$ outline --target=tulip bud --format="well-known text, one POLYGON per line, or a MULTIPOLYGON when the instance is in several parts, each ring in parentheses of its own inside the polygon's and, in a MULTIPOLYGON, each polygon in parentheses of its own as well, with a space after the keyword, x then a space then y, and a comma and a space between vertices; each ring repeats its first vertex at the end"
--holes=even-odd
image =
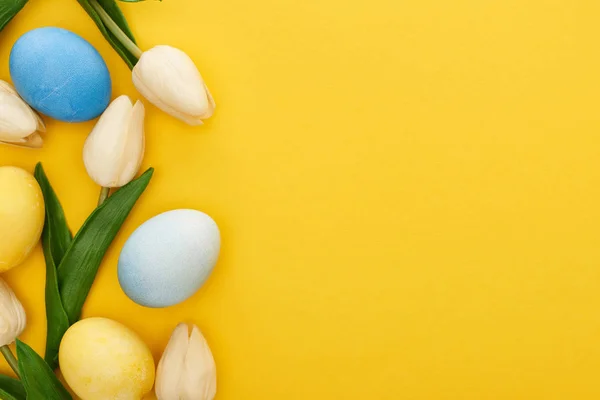
POLYGON ((144 153, 145 144, 144 131, 144 118, 145 112, 143 104, 138 100, 133 106, 128 96, 123 95, 115 99, 104 112, 86 140, 83 151, 83 158, 86 169, 90 177, 99 185, 106 188, 123 186, 132 180, 140 168, 144 153))
POLYGON ((155 384, 155 391, 158 400, 213 400, 216 394, 216 366, 211 352, 205 339, 197 327, 193 324, 191 335, 187 324, 180 323, 174 330, 161 359, 158 365, 155 384))
POLYGON ((21 98, 13 87, 7 82, 0 80, 0 143, 10 144, 23 147, 38 148, 42 147, 43 141, 39 132, 45 132, 45 126, 40 116, 21 98))
POLYGON ((165 112, 191 125, 200 125, 214 113, 215 103, 197 68, 189 56, 181 50, 169 46, 161 45, 144 52, 133 69, 133 82, 138 91, 153 104, 165 112))
POLYGON ((14 342, 18 336, 22 333, 26 326, 26 315, 22 305, 6 282, 0 277, 0 346, 5 346, 14 342))

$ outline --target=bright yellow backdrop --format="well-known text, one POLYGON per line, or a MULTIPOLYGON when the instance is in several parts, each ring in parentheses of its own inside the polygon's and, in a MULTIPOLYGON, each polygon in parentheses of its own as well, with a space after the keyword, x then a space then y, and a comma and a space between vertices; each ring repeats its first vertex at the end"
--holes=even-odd
MULTIPOLYGON (((180 321, 195 322, 203 329, 214 351, 219 370, 219 400, 444 399, 597 399, 600 395, 600 23, 600 3, 595 0, 457 0, 253 0, 163 0, 122 6, 142 47, 165 43, 185 49, 198 64, 217 100, 218 112, 205 127, 191 128, 148 106, 146 166, 156 167, 156 175, 109 252, 85 308, 85 316, 107 316, 126 323, 143 337, 158 358, 173 327, 180 321), (222 229, 223 254, 208 284, 188 302, 168 309, 152 310, 136 306, 121 292, 116 275, 117 256, 127 237, 139 224, 161 211, 184 207, 197 208, 213 216, 222 229)), ((63 203, 72 229, 77 229, 93 208, 99 190, 86 175, 81 158, 82 144, 93 123, 72 125, 50 121, 43 151, 0 147, 0 164, 32 168, 41 160, 63 203)), ((93 43, 109 63, 115 93, 136 96, 127 67, 111 49, 75 0, 33 0, 0 36, 0 78, 8 79, 8 54, 17 37, 30 29, 51 24, 70 29, 93 43)), ((25 264, 5 275, 28 309, 29 326, 22 338, 42 352, 45 334, 43 299, 44 265, 40 247, 25 264)))

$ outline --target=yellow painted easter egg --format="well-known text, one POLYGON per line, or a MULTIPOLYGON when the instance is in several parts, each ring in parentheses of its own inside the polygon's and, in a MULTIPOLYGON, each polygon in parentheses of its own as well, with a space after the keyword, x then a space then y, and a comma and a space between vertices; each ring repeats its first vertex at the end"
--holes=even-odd
POLYGON ((62 340, 59 351, 59 362, 64 379, 76 395, 83 400, 104 400, 109 399, 132 400, 139 400, 152 389, 155 375, 155 367, 153 358, 149 349, 136 333, 118 322, 104 318, 89 318, 77 322, 68 329, 62 340))
POLYGON ((40 239, 44 222, 45 211, 43 198, 40 187, 34 177, 26 171, 17 167, 3 166, 0 170, 0 272, 4 272, 22 263, 40 239))

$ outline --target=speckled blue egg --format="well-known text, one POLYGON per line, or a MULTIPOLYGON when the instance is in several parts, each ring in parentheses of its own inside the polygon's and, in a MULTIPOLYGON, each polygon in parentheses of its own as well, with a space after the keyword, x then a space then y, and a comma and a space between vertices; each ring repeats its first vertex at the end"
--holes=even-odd
POLYGON ((81 37, 67 30, 54 27, 45 27, 30 31, 19 38, 12 48, 9 61, 10 74, 15 88, 24 100, 41 113, 62 121, 71 122, 87 121, 100 115, 108 106, 111 95, 111 81, 109 72, 103 59, 93 46, 81 37))
POLYGON ((220 249, 220 233, 217 225, 211 217, 200 211, 188 209, 179 209, 160 214, 147 221, 135 230, 122 249, 118 264, 118 277, 122 289, 131 300, 143 306, 157 308, 175 305, 191 297, 207 280, 217 261, 220 249))

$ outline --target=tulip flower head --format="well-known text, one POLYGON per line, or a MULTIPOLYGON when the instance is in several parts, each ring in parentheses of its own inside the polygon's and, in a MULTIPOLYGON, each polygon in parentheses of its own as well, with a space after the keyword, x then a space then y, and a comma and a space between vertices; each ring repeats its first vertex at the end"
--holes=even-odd
POLYGON ((142 53, 141 57, 133 69, 133 82, 138 91, 155 106, 190 125, 201 125, 205 119, 211 117, 216 106, 213 98, 196 66, 189 56, 181 50, 165 45, 160 45, 142 53))
POLYGON ((4 280, 0 277, 0 346, 5 346, 14 342, 18 336, 22 333, 26 326, 26 315, 22 305, 12 290, 4 280))
POLYGON ((23 147, 40 148, 43 144, 43 140, 39 133, 46 131, 45 126, 40 116, 21 98, 13 87, 7 82, 0 80, 0 143, 4 143, 23 147))
POLYGON ((158 400, 213 400, 216 394, 216 368, 213 356, 205 339, 198 328, 194 324, 190 335, 188 325, 181 323, 174 330, 157 368, 155 387, 156 396, 158 400))
POLYGON ((145 145, 144 128, 144 120, 145 110, 143 105, 139 100, 133 106, 128 96, 123 95, 115 99, 104 112, 86 140, 83 151, 84 164, 89 175, 98 185, 108 188, 115 187, 120 187, 130 182, 136 175, 143 159, 145 145))

